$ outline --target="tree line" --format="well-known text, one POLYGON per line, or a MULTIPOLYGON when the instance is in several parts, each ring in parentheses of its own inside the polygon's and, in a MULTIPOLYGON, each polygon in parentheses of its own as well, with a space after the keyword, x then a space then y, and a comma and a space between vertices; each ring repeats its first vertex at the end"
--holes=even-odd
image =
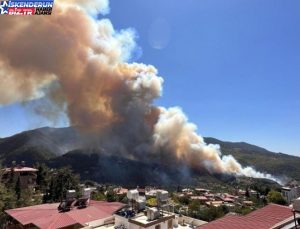
POLYGON ((14 173, 13 166, 8 175, 8 179, 4 182, 2 178, 4 174, 4 170, 0 168, 0 225, 3 225, 6 220, 7 220, 7 216, 4 212, 5 210, 15 208, 30 206, 45 203, 50 203, 59 202, 65 197, 67 190, 74 189, 79 193, 80 185, 80 179, 79 175, 74 174, 70 168, 50 169, 46 165, 42 164, 36 164, 34 167, 38 170, 36 175, 36 186, 32 187, 30 186, 26 188, 21 187, 20 177, 14 173))

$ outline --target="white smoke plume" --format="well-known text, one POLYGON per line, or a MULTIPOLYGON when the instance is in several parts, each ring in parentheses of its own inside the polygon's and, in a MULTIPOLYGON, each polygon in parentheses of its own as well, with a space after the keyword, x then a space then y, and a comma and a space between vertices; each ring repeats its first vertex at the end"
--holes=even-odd
POLYGON ((266 178, 276 180, 276 178, 269 174, 260 173, 249 167, 243 167, 237 162, 235 158, 230 155, 222 156, 219 145, 207 144, 204 141, 202 137, 197 134, 197 126, 189 122, 180 108, 175 107, 170 109, 160 108, 161 111, 159 119, 155 126, 154 135, 154 146, 159 147, 168 148, 170 152, 175 152, 178 159, 183 160, 194 167, 196 167, 200 165, 206 167, 210 172, 225 173, 260 178, 266 178))
POLYGON ((58 107, 65 109, 71 124, 78 127, 84 131, 96 133, 99 139, 99 145, 107 151, 135 159, 143 159, 168 157, 174 160, 186 163, 194 168, 205 168, 212 173, 224 173, 276 180, 272 175, 258 172, 248 166, 244 168, 231 156, 222 156, 219 146, 215 145, 207 145, 197 133, 196 126, 188 121, 186 117, 179 108, 173 108, 167 109, 153 106, 153 101, 161 95, 163 80, 158 74, 154 66, 136 63, 128 63, 136 46, 134 29, 116 31, 109 19, 94 19, 100 13, 105 14, 109 12, 109 0, 61 0, 55 2, 55 7, 51 16, 10 17, 2 17, 0 23, 0 104, 7 104, 25 101, 51 95, 49 99, 58 107))

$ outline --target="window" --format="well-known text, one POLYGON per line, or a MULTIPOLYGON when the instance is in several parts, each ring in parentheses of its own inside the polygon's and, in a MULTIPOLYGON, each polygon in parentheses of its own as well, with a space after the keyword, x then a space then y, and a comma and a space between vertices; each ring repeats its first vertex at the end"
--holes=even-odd
POLYGON ((157 226, 156 224, 155 229, 160 229, 161 228, 160 224, 158 225, 157 226))

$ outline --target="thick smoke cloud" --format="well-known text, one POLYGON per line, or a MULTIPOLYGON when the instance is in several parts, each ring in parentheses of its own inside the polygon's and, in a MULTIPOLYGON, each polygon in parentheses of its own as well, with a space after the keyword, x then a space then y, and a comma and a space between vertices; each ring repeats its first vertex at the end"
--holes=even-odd
POLYGON ((211 172, 223 173, 227 173, 259 178, 266 178, 276 180, 275 178, 269 174, 264 174, 256 171, 250 167, 243 168, 232 155, 223 156, 218 145, 206 144, 201 136, 196 133, 197 128, 194 124, 189 122, 184 114, 180 109, 175 107, 170 109, 160 108, 161 111, 159 119, 155 126, 154 135, 154 145, 161 148, 168 149, 169 152, 175 152, 178 159, 185 161, 192 166, 196 168, 200 165, 206 168, 211 172))
MULTIPOLYGON (((116 153, 136 160, 167 157, 176 161, 183 162, 195 168, 204 168, 213 173, 224 173, 274 179, 271 175, 258 172, 249 167, 244 168, 231 156, 222 156, 219 147, 215 145, 207 145, 197 133, 195 125, 189 122, 181 110, 177 108, 167 109, 153 106, 153 100, 161 96, 163 80, 158 74, 154 66, 136 63, 128 63, 136 47, 134 29, 116 31, 108 19, 95 20, 96 16, 100 13, 105 14, 109 12, 109 5, 107 0, 62 0, 56 2, 52 16, 16 17, 12 16, 0 18, 0 80, 0 104, 8 104, 16 102, 22 102, 46 96, 50 99, 56 108, 65 109, 71 124, 86 132, 91 133, 105 152, 116 153)), ((46 109, 39 109, 43 114, 47 115, 46 109)), ((48 112, 53 117, 53 109, 48 112)))

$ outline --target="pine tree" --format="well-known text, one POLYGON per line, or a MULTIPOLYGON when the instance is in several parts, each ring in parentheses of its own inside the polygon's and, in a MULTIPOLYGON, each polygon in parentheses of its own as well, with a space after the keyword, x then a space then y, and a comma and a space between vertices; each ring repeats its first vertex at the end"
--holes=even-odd
POLYGON ((19 200, 21 196, 21 187, 20 176, 18 176, 17 181, 15 185, 15 191, 17 198, 17 200, 19 200))
POLYGON ((50 180, 49 195, 50 201, 61 201, 66 196, 67 190, 73 189, 77 191, 79 191, 79 187, 80 181, 79 176, 72 173, 72 171, 68 168, 63 168, 55 171, 52 175, 51 182, 50 180))
POLYGON ((36 167, 38 169, 37 173, 37 177, 36 182, 38 187, 37 187, 40 191, 45 192, 46 192, 49 187, 50 181, 50 169, 44 164, 37 164, 36 167))
MULTIPOLYGON (((10 209, 15 207, 16 205, 16 200, 15 195, 13 190, 9 190, 4 184, 0 182, 0 225, 2 225, 4 229, 7 216, 4 212, 4 210, 10 209)), ((1 167, 0 168, 0 180, 2 179, 2 175, 3 175, 1 167)))

